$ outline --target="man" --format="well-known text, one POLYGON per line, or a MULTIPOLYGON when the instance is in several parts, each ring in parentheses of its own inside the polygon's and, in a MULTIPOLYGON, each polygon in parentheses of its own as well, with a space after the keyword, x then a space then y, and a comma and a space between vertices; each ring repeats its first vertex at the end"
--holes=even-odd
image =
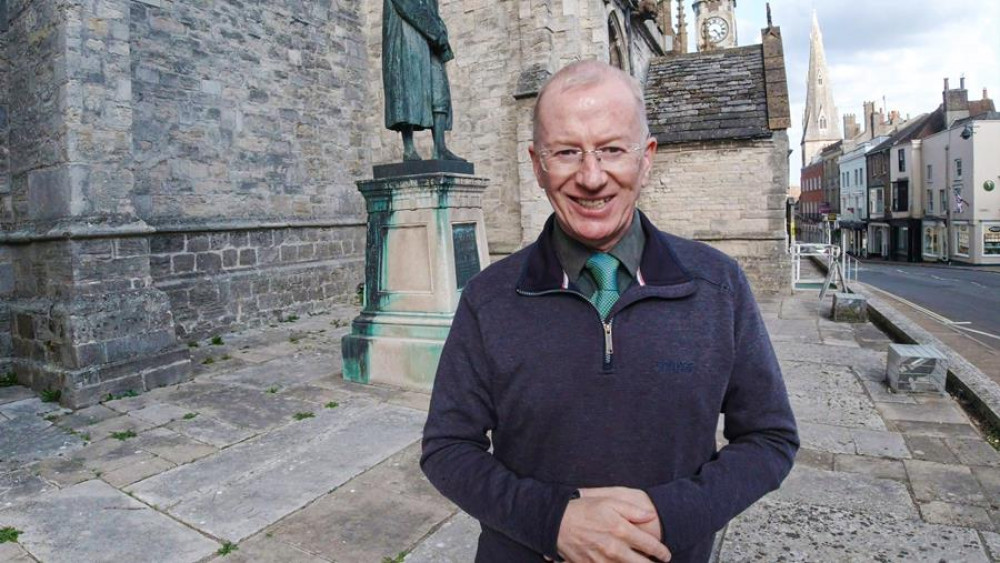
POLYGON ((712 248, 658 231, 635 207, 642 185, 648 180, 657 142, 649 136, 640 88, 629 76, 601 62, 574 63, 553 76, 539 94, 534 115, 534 143, 529 150, 538 182, 555 210, 536 243, 484 270, 465 287, 438 370, 424 436, 421 465, 434 486, 482 523, 477 561, 504 563, 561 558, 570 561, 708 561, 715 531, 763 495, 777 487, 791 468, 799 440, 774 352, 745 278, 735 262, 712 248), (716 451, 716 428, 720 412, 725 416, 726 447, 716 451))
POLYGON ((404 161, 421 160, 413 141, 413 132, 432 128, 434 144, 432 158, 445 160, 463 160, 447 149, 444 132, 451 129, 452 119, 450 89, 444 64, 454 58, 448 39, 447 28, 438 13, 437 0, 383 0, 383 82, 385 97, 385 122, 387 129, 401 132, 404 145, 404 161))

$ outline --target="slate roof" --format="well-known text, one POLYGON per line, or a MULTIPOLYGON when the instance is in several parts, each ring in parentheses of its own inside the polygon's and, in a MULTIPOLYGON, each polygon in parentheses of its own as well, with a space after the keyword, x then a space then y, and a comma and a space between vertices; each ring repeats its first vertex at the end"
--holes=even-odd
POLYGON ((645 88, 647 113, 652 133, 660 144, 722 140, 769 138, 773 134, 768 125, 767 101, 765 85, 763 48, 760 44, 743 47, 707 52, 654 58, 650 63, 645 88))

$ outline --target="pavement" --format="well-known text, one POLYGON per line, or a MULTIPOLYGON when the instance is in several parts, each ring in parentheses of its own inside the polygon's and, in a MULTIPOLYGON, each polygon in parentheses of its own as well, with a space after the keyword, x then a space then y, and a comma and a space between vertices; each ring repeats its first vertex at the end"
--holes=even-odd
MULTIPOLYGON (((0 388, 0 527, 19 531, 16 542, 0 543, 0 561, 324 562, 472 562, 479 525, 430 487, 418 468, 420 435, 429 400, 426 394, 379 386, 347 383, 340 378, 340 339, 357 310, 345 307, 254 331, 222 335, 221 346, 202 341, 191 349, 199 369, 193 381, 131 397, 112 397, 99 405, 72 412, 44 402, 22 386, 0 388)), ((801 292, 760 302, 784 373, 804 445, 785 485, 740 515, 720 534, 717 561, 1000 561, 1000 456, 951 396, 892 394, 883 383, 889 337, 872 324, 838 324, 829 319, 830 300, 820 302, 817 292, 801 292)))

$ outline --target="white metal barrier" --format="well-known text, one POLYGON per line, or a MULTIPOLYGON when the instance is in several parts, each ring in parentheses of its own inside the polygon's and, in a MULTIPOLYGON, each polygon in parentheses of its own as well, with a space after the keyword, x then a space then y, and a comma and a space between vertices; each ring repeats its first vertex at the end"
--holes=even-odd
POLYGON ((853 281, 857 281, 861 263, 855 258, 847 253, 842 247, 835 244, 792 242, 792 288, 797 289, 821 289, 826 282, 828 276, 808 277, 803 276, 802 260, 814 257, 824 262, 828 272, 837 265, 843 274, 845 284, 853 281))

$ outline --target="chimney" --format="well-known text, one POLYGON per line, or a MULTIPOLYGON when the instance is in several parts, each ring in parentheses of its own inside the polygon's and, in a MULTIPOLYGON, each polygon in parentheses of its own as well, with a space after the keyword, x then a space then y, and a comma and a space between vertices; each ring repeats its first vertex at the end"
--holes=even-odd
POLYGON ((987 88, 984 87, 983 90, 982 99, 985 100, 989 99, 987 88))
POLYGON ((890 123, 895 124, 899 119, 899 114, 898 110, 892 110, 890 113, 890 123))
POLYGON ((953 90, 948 88, 948 79, 945 79, 945 90, 943 94, 943 108, 945 115, 945 123, 948 128, 957 120, 969 117, 970 113, 968 94, 964 87, 966 83, 963 76, 960 81, 961 89, 953 90))
POLYGON ((964 75, 960 77, 960 90, 965 90, 965 77, 964 75))
POLYGON ((843 127, 845 139, 857 139, 861 134, 861 130, 855 114, 846 114, 843 118, 843 127))

